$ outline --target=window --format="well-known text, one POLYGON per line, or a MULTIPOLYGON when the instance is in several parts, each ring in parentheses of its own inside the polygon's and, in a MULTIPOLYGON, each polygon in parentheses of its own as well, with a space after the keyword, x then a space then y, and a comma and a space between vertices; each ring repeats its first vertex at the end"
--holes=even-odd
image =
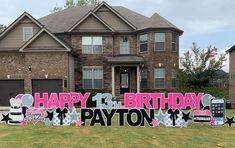
POLYGON ((155 51, 161 51, 165 50, 165 33, 155 33, 155 51))
POLYGON ((82 37, 82 53, 85 54, 101 54, 102 52, 102 37, 82 37))
POLYGON ((148 47, 148 35, 146 34, 142 34, 144 35, 140 35, 139 42, 139 44, 140 52, 144 52, 147 51, 148 47))
POLYGON ((155 88, 159 89, 160 88, 165 88, 165 69, 163 68, 156 68, 154 72, 155 82, 155 88))
POLYGON ((172 88, 176 88, 176 70, 174 69, 172 69, 172 88))
POLYGON ((147 80, 147 69, 143 69, 141 72, 141 88, 147 88, 147 83, 148 85, 147 80))
POLYGON ((177 45, 178 47, 177 42, 177 35, 176 34, 172 34, 172 51, 177 51, 177 45))
POLYGON ((33 35, 33 27, 23 27, 23 41, 28 41, 33 35))
POLYGON ((101 68, 92 68, 86 67, 88 68, 83 68, 83 88, 86 89, 102 89, 103 87, 103 69, 101 68))
POLYGON ((122 37, 120 37, 120 54, 129 54, 129 42, 128 37, 124 36, 122 37))

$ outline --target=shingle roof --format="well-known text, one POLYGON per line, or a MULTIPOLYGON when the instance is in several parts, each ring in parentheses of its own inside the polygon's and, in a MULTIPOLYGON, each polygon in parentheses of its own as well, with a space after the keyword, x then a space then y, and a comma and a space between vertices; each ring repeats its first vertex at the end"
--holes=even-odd
MULTIPOLYGON (((54 33, 59 33, 66 32, 75 24, 81 19, 90 11, 91 11, 95 8, 94 7, 84 6, 77 6, 79 7, 69 8, 59 12, 54 13, 39 19, 38 21, 42 23, 49 30, 54 33)), ((171 23, 156 13, 152 16, 150 18, 133 11, 124 7, 120 6, 115 6, 111 7, 113 8, 124 17, 131 23, 137 27, 137 30, 140 30, 150 28, 173 28, 177 30, 182 33, 183 31, 181 30, 171 23)))
POLYGON ((158 14, 156 13, 152 15, 148 20, 143 23, 143 25, 141 25, 140 29, 149 28, 174 28, 178 30, 180 30, 180 29, 161 16, 158 14))
POLYGON ((235 50, 235 45, 233 46, 225 52, 229 53, 235 50))

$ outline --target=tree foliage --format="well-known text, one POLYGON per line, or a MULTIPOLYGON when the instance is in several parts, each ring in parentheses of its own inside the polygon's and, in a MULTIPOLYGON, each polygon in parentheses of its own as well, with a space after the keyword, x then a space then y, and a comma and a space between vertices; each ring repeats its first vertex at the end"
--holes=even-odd
POLYGON ((57 4, 56 5, 50 12, 53 13, 58 12, 64 9, 71 8, 78 6, 96 6, 100 4, 102 2, 99 0, 66 0, 65 5, 62 7, 57 4))
POLYGON ((3 32, 6 28, 8 26, 1 24, 0 25, 0 35, 2 31, 3 32))
POLYGON ((218 49, 214 47, 210 46, 206 49, 202 49, 198 47, 197 46, 194 42, 191 51, 186 51, 188 52, 184 53, 183 58, 181 61, 182 69, 179 70, 178 75, 180 81, 181 87, 185 87, 189 90, 194 91, 198 90, 199 91, 203 91, 204 87, 208 87, 211 78, 215 76, 216 72, 225 66, 224 64, 226 60, 225 54, 222 54, 218 55, 218 49))

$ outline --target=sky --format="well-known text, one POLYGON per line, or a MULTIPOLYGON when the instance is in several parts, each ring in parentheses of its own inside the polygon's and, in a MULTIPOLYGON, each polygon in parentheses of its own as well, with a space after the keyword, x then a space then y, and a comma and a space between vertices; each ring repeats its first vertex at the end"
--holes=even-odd
MULTIPOLYGON (((235 4, 235 0, 105 0, 109 5, 114 6, 123 6, 149 17, 156 12, 168 20, 179 28, 185 32, 180 38, 180 55, 190 49, 192 45, 192 42, 196 42, 198 46, 202 48, 206 48, 210 45, 214 46, 218 48, 220 53, 224 53, 227 49, 235 44, 235 39, 234 35, 235 31, 235 10, 234 8, 235 4)), ((8 25, 11 23, 20 15, 25 11, 26 11, 36 18, 39 18, 50 14, 50 10, 56 5, 56 2, 59 6, 63 6, 66 0, 0 0, 0 24, 8 25)), ((228 72, 228 66, 229 64, 227 59, 226 65, 223 69, 228 72)))

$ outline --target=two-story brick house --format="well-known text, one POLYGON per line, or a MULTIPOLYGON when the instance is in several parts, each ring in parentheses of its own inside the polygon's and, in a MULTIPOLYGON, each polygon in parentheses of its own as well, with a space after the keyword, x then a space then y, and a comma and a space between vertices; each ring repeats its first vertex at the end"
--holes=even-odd
POLYGON ((91 90, 107 92, 111 93, 116 96, 120 96, 126 92, 150 92, 170 90, 175 90, 176 86, 176 76, 175 71, 178 67, 179 47, 179 37, 184 32, 156 13, 150 17, 144 16, 124 7, 116 6, 111 7, 103 1, 98 7, 79 7, 67 9, 44 17, 37 20, 27 13, 25 13, 9 26, 0 36, 0 88, 3 88, 4 92, 0 89, 0 94, 5 97, 0 97, 0 106, 4 104, 6 97, 21 92, 25 92, 30 93, 48 91, 50 92, 91 90), (13 93, 12 90, 18 90, 13 93))

